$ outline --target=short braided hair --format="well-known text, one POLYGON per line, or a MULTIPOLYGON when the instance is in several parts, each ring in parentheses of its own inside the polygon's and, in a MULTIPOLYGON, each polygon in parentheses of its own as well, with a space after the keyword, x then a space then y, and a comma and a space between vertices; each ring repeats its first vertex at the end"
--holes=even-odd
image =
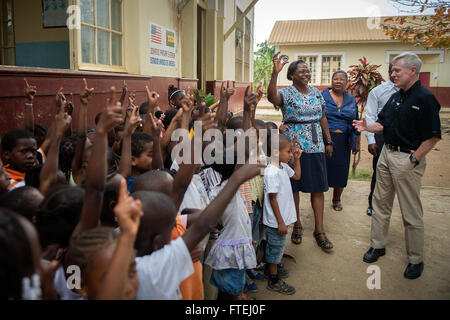
POLYGON ((94 256, 101 250, 107 247, 118 239, 118 233, 113 228, 105 227, 100 227, 80 233, 71 238, 68 251, 67 252, 67 257, 71 264, 79 266, 82 275, 85 276, 91 266, 94 256))

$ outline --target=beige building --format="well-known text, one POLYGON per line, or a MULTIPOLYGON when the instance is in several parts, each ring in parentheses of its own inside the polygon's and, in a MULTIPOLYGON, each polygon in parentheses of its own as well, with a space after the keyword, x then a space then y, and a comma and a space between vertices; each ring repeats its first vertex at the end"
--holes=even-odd
POLYGON ((203 82, 223 79, 250 82, 252 78, 252 71, 254 12, 253 8, 257 1, 247 0, 42 0, 4 0, 2 10, 3 16, 9 23, 9 27, 2 26, 3 41, 2 46, 2 64, 33 67, 61 68, 75 70, 103 71, 155 76, 193 78, 199 79, 203 82), (165 64, 161 61, 151 59, 151 53, 155 48, 164 51, 167 29, 171 37, 170 64, 165 64), (157 32, 163 43, 159 48, 152 40, 157 32), (77 28, 77 14, 81 19, 81 25, 77 28), (66 22, 72 23, 73 27, 68 29, 66 22), (71 10, 73 5, 80 6, 71 10), (246 15, 241 15, 248 8, 246 15), (65 11, 69 8, 69 16, 65 11))
POLYGON ((222 80, 231 82, 236 91, 230 102, 230 110, 240 113, 245 89, 253 81, 254 7, 258 0, 1 0, 0 5, 0 82, 5 85, 0 86, 0 134, 18 126, 23 108, 23 77, 38 87, 36 114, 45 125, 51 122, 51 107, 55 92, 63 85, 66 94, 78 93, 82 77, 96 89, 92 108, 89 114, 89 121, 92 126, 95 114, 102 110, 102 105, 110 87, 122 88, 125 80, 130 90, 137 92, 138 101, 144 101, 146 97, 145 86, 147 85, 161 94, 160 105, 164 110, 168 105, 168 86, 172 84, 180 88, 199 88, 218 96, 222 80))
MULTIPOLYGON (((289 56, 291 62, 295 59, 302 59, 308 62, 312 73, 311 83, 321 89, 330 85, 333 72, 340 69, 348 71, 351 65, 358 64, 360 58, 365 57, 372 64, 381 65, 379 70, 386 81, 388 77, 388 64, 398 54, 405 51, 411 51, 417 53, 423 61, 423 65, 420 76, 423 85, 429 88, 436 96, 443 107, 450 107, 450 55, 443 50, 429 50, 396 41, 385 35, 374 20, 369 18, 346 18, 344 19, 309 20, 283 21, 277 21, 269 38, 269 44, 276 46, 278 51, 289 56)), ((291 84, 286 77, 287 67, 280 76, 278 86, 283 87, 291 84)), ((385 19, 381 18, 381 22, 385 19)))

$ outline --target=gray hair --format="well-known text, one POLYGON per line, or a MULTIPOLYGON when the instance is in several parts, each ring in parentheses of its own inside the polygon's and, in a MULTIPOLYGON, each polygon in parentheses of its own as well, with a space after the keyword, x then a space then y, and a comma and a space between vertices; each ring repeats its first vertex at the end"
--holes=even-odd
POLYGON ((416 66, 416 74, 418 75, 420 72, 422 65, 422 61, 415 53, 409 52, 404 52, 393 59, 392 63, 394 64, 397 60, 404 59, 405 66, 410 69, 411 69, 416 66))

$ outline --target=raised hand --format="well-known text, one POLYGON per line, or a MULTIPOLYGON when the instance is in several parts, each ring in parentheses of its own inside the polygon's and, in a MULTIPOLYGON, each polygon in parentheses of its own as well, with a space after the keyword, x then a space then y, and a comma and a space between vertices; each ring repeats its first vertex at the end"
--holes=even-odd
POLYGON ((152 137, 156 137, 159 138, 164 128, 164 127, 161 121, 158 119, 152 114, 148 114, 148 120, 151 121, 152 125, 151 127, 152 129, 152 137))
POLYGON ((192 91, 190 87, 188 86, 187 90, 186 91, 185 96, 189 98, 191 100, 192 104, 195 104, 195 95, 192 91))
POLYGON ((255 94, 252 91, 251 86, 248 86, 246 89, 244 99, 244 110, 246 110, 251 111, 251 110, 256 108, 257 103, 257 99, 255 94))
POLYGON ((262 87, 263 85, 262 81, 261 81, 258 86, 256 90, 256 94, 255 92, 256 98, 256 106, 259 103, 263 96, 263 94, 262 87))
POLYGON ((359 120, 353 120, 353 126, 359 131, 357 132, 362 132, 367 130, 367 124, 365 118, 362 118, 364 119, 357 121, 359 120))
POLYGON ((57 108, 56 113, 60 113, 59 112, 62 107, 65 110, 67 102, 67 100, 63 93, 63 88, 61 87, 58 91, 56 95, 56 106, 57 108))
POLYGON ((73 93, 69 94, 71 95, 71 100, 67 100, 65 111, 66 112, 70 115, 72 115, 74 110, 74 106, 73 101, 74 100, 73 93))
POLYGON ((208 130, 212 128, 216 128, 217 126, 216 122, 214 120, 214 115, 213 113, 205 114, 206 104, 205 102, 201 103, 199 116, 197 120, 197 121, 201 121, 202 125, 202 129, 203 133, 208 130))
POLYGON ((228 101, 233 94, 234 96, 235 90, 232 88, 230 88, 230 84, 228 80, 227 82, 227 86, 225 89, 224 83, 223 81, 221 86, 220 93, 220 100, 224 100, 228 101))
POLYGON ((130 93, 128 99, 128 101, 129 105, 134 106, 136 103, 136 93, 137 92, 133 91, 131 92, 130 93))
POLYGON ((127 94, 129 90, 125 80, 124 80, 122 88, 122 91, 121 96, 119 100, 122 106, 123 104, 124 106, 125 99, 127 94))
POLYGON ((127 235, 136 236, 139 226, 141 216, 143 216, 142 205, 141 200, 135 200, 130 196, 129 196, 127 191, 126 180, 124 179, 120 182, 120 186, 117 205, 114 208, 114 212, 118 220, 119 227, 120 225, 121 234, 127 235))
POLYGON ((273 72, 277 73, 277 74, 282 70, 285 65, 289 63, 290 62, 282 60, 282 58, 285 56, 280 56, 280 52, 277 52, 274 56, 272 60, 273 62, 273 72))
POLYGON ((181 107, 182 105, 183 112, 187 113, 191 114, 190 113, 194 108, 194 100, 192 99, 187 95, 186 96, 182 98, 181 103, 181 107))
POLYGON ((139 114, 139 107, 137 106, 133 106, 131 112, 127 118, 126 123, 125 121, 125 126, 124 130, 130 135, 132 135, 135 131, 137 127, 142 126, 142 120, 139 114))
POLYGON ((129 89, 125 80, 124 79, 124 83, 122 89, 122 96, 124 96, 128 93, 129 89))
POLYGON ((107 133, 112 130, 116 126, 123 123, 123 118, 121 104, 116 99, 115 91, 115 87, 111 87, 111 94, 109 100, 108 98, 108 103, 103 113, 97 126, 97 130, 103 133, 107 133))
POLYGON ((94 91, 94 88, 89 89, 85 78, 83 78, 84 86, 83 92, 80 95, 80 101, 82 105, 88 105, 88 103, 94 91))
POLYGON ((72 118, 67 112, 65 112, 63 108, 61 108, 59 113, 55 116, 55 131, 56 135, 61 136, 65 135, 64 134, 71 124, 72 118))
POLYGON ((30 86, 26 78, 24 78, 25 86, 25 96, 28 103, 32 103, 37 92, 37 87, 35 86, 30 86))
POLYGON ((155 91, 151 91, 147 85, 146 87, 147 97, 149 105, 149 111, 151 110, 153 111, 155 106, 157 105, 160 95, 155 91))

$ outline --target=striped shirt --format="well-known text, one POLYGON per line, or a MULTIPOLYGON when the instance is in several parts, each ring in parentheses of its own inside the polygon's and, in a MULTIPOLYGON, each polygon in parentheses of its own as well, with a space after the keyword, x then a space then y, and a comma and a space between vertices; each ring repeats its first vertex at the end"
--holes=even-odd
POLYGON ((201 178, 209 198, 211 199, 210 193, 212 189, 213 188, 221 183, 222 179, 220 174, 211 168, 206 168, 201 170, 199 174, 201 178))
POLYGON ((252 187, 250 181, 247 181, 239 187, 240 192, 243 199, 244 199, 245 205, 249 214, 253 214, 252 199, 252 187))

